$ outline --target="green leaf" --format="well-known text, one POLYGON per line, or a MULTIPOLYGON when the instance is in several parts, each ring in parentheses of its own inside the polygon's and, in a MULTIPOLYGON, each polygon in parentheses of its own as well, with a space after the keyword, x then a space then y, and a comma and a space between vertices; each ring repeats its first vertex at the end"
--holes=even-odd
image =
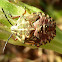
MULTIPOLYGON (((22 15, 24 12, 25 11, 24 6, 26 6, 27 14, 28 16, 29 13, 36 12, 44 12, 39 9, 32 6, 30 6, 21 2, 17 3, 19 4, 14 3, 16 4, 12 3, 11 3, 6 0, 1 0, 0 3, 0 40, 7 41, 7 40, 11 34, 11 28, 10 30, 11 26, 5 17, 1 9, 2 8, 3 8, 10 21, 13 23, 11 24, 15 24, 17 20, 14 20, 10 18, 8 14, 12 14, 13 16, 16 15, 17 16, 18 15, 22 15)), ((56 29, 56 37, 49 43, 38 48, 42 48, 56 51, 57 52, 62 54, 62 32, 57 26, 56 29)), ((10 44, 17 45, 22 46, 20 45, 26 46, 28 45, 23 44, 22 45, 20 41, 15 41, 11 38, 9 41, 10 44)), ((29 46, 33 48, 37 48, 38 47, 29 46)))

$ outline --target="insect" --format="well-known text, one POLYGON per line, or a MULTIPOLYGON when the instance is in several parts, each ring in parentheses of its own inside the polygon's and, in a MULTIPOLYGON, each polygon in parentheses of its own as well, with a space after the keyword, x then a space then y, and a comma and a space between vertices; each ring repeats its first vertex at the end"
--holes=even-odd
POLYGON ((56 28, 55 30, 56 26, 56 23, 52 18, 47 15, 43 14, 45 13, 38 12, 30 14, 26 16, 25 17, 26 11, 25 9, 25 12, 21 15, 23 16, 12 17, 11 15, 12 19, 17 18, 19 19, 17 21, 15 25, 12 24, 7 17, 2 7, 2 10, 9 23, 12 25, 11 30, 12 33, 8 39, 3 49, 4 52, 6 45, 9 40, 13 35, 14 33, 16 35, 16 39, 14 40, 18 40, 17 39, 22 43, 30 45, 39 47, 40 46, 47 43, 48 42, 49 42, 55 37, 56 33, 56 28), (18 17, 19 17, 20 18, 18 18, 18 17))

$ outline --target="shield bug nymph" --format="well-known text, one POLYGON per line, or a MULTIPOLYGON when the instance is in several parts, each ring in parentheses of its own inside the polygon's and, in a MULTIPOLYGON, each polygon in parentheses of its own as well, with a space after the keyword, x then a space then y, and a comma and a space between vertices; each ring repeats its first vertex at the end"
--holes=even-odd
POLYGON ((32 14, 30 14, 31 15, 26 17, 26 19, 28 19, 29 22, 30 22, 31 25, 35 30, 32 30, 30 34, 31 36, 28 38, 25 39, 25 43, 27 43, 30 44, 31 43, 32 45, 40 46, 40 45, 46 44, 47 42, 50 42, 55 37, 56 34, 56 29, 55 28, 56 28, 56 22, 52 19, 53 18, 48 16, 48 15, 45 15, 44 13, 38 12, 38 13, 32 13, 32 14), (30 17, 30 16, 32 16, 30 17), (31 18, 32 17, 32 18, 31 18))
MULTIPOLYGON (((26 9, 25 12, 21 15, 23 16, 12 17, 11 15, 12 19, 19 17, 15 25, 12 24, 8 19, 3 9, 2 10, 5 15, 5 16, 10 24, 12 25, 11 30, 12 33, 10 37, 9 36, 8 40, 12 37, 13 34, 16 34, 16 39, 17 37, 16 41, 17 39, 22 43, 31 45, 35 46, 33 45, 38 46, 48 43, 46 42, 49 42, 54 38, 56 34, 56 29, 55 31, 56 25, 56 24, 54 20, 50 17, 49 16, 44 14, 44 13, 39 12, 30 14, 29 15, 25 15, 26 13, 26 9)), ((9 41, 7 41, 5 45, 6 47, 7 42, 9 41)), ((3 51, 5 48, 4 46, 4 48, 3 51)))

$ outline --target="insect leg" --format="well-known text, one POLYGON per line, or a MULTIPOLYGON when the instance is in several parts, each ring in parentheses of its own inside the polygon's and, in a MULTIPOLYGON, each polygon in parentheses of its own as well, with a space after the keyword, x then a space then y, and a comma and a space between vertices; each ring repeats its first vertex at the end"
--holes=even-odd
POLYGON ((13 33, 12 33, 6 42, 4 47, 3 50, 3 54, 5 49, 5 48, 10 38, 12 37, 13 33))
POLYGON ((9 20, 6 15, 2 7, 2 10, 8 22, 13 26, 13 25, 9 20))
MULTIPOLYGON (((16 16, 14 17, 10 14, 9 14, 12 19, 19 18, 21 16, 16 16)), ((24 13, 22 14, 22 18, 26 13, 26 7, 24 7, 25 9, 24 13)))
MULTIPOLYGON (((12 34, 12 38, 14 41, 18 40, 16 37, 15 39, 13 35, 12 34)), ((17 37, 17 32, 16 35, 17 37)))
POLYGON ((22 15, 24 16, 26 13, 26 8, 25 11, 22 15))
POLYGON ((9 14, 12 19, 19 18, 21 16, 16 16, 14 17, 10 14, 9 14))

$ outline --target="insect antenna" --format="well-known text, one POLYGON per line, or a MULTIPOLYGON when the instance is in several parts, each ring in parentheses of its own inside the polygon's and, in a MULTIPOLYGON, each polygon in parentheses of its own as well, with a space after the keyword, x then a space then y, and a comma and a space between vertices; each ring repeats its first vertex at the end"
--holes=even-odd
POLYGON ((9 20, 4 11, 2 7, 2 10, 5 16, 9 23, 13 26, 13 25, 9 20))
POLYGON ((5 49, 5 48, 10 38, 12 37, 13 33, 12 33, 6 42, 4 47, 3 50, 3 54, 5 49))

